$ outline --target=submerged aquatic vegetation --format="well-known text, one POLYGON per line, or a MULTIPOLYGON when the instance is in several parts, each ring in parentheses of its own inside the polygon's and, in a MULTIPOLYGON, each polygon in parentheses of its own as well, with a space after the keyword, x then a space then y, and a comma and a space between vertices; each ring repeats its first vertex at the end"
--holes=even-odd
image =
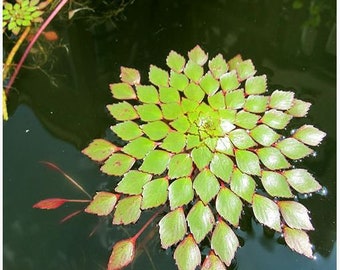
MULTIPOLYGON (((208 61, 208 55, 198 45, 188 53, 188 60, 176 52, 171 50, 166 60, 170 73, 154 65, 150 65, 149 76, 150 84, 141 84, 141 75, 136 69, 121 67, 121 82, 111 84, 110 89, 116 102, 106 107, 117 123, 110 128, 125 143, 117 145, 106 139, 95 139, 82 152, 101 165, 100 169, 103 173, 122 178, 112 192, 98 191, 84 211, 101 216, 113 215, 112 224, 125 225, 137 222, 144 210, 160 207, 166 213, 158 223, 162 249, 174 247, 174 258, 179 269, 195 269, 198 265, 204 269, 226 269, 231 263, 240 244, 235 231, 242 217, 243 208, 250 206, 258 222, 271 229, 282 234, 287 245, 293 250, 308 257, 313 258, 312 246, 306 232, 313 229, 307 208, 293 198, 300 193, 310 193, 320 190, 321 186, 307 170, 294 167, 292 163, 314 153, 310 146, 317 146, 326 134, 311 125, 303 125, 287 137, 283 136, 292 118, 306 116, 311 104, 296 98, 293 92, 276 90, 267 95, 267 75, 257 75, 251 59, 245 60, 239 55, 226 62, 220 53, 208 61), (202 262, 202 242, 209 243, 209 253, 202 262)), ((133 260, 136 241, 142 230, 133 237, 118 242, 114 245, 107 269, 121 269, 133 260)))

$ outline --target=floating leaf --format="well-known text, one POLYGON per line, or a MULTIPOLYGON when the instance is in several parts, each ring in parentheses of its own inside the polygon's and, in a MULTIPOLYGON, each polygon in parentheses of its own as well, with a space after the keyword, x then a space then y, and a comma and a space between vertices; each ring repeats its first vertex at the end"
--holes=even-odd
POLYGON ((105 173, 109 175, 120 176, 127 172, 133 165, 135 163, 135 159, 132 157, 128 155, 118 153, 114 153, 116 154, 113 154, 106 160, 104 164, 100 169, 103 173, 105 173))
POLYGON ((227 91, 229 91, 237 89, 239 87, 240 83, 238 80, 236 71, 234 70, 224 74, 220 77, 220 82, 222 90, 227 91))
POLYGON ((173 70, 179 73, 180 72, 183 70, 185 63, 185 58, 176 52, 172 50, 169 54, 166 60, 167 65, 173 70))
POLYGON ((113 249, 108 263, 107 270, 118 270, 123 268, 128 265, 133 261, 135 254, 135 244, 134 240, 130 238, 131 239, 122 240, 116 243, 113 247, 113 249))
POLYGON ((247 79, 245 83, 245 90, 246 94, 250 95, 261 94, 266 92, 267 84, 267 80, 266 75, 261 75, 263 76, 254 76, 247 79))
POLYGON ((168 184, 168 180, 165 178, 158 178, 146 183, 143 187, 141 209, 147 209, 155 207, 162 205, 166 202, 168 194, 167 195, 168 184))
POLYGON ((234 258, 235 254, 236 251, 239 246, 239 242, 237 237, 233 231, 226 223, 221 220, 219 220, 213 232, 211 240, 211 247, 214 251, 224 263, 228 266, 230 265, 233 258, 234 258))
POLYGON ((94 139, 84 150, 83 148, 82 153, 86 155, 90 158, 95 161, 103 161, 107 159, 111 154, 117 151, 118 151, 118 147, 115 146, 115 145, 108 141, 103 139, 94 139))
POLYGON ((225 107, 225 97, 223 93, 220 91, 213 95, 208 97, 208 102, 211 107, 215 109, 224 109, 225 107))
POLYGON ((251 138, 246 130, 242 129, 235 129, 229 133, 229 137, 231 141, 237 148, 242 149, 247 149, 255 146, 256 144, 252 138, 251 138))
POLYGON ((159 231, 162 248, 167 249, 168 247, 173 245, 177 243, 181 240, 182 240, 185 235, 187 231, 187 227, 184 213, 182 208, 180 207, 165 215, 160 221, 159 224, 159 231))
POLYGON ((118 192, 131 195, 137 195, 142 193, 142 189, 144 185, 145 184, 151 180, 152 176, 152 175, 135 170, 131 170, 125 174, 122 180, 120 181, 115 189, 116 192, 118 192))
POLYGON ((293 135, 294 138, 297 139, 303 143, 309 145, 313 146, 317 146, 323 139, 326 135, 326 133, 319 130, 311 125, 304 125, 298 129, 293 135))
POLYGON ((227 221, 235 227, 239 226, 238 225, 242 210, 242 202, 239 197, 232 192, 232 191, 225 187, 223 187, 219 192, 216 199, 216 209, 219 214, 227 221))
POLYGON ((136 123, 132 121, 127 121, 119 123, 116 125, 111 127, 111 130, 116 134, 122 139, 128 141, 136 138, 141 136, 143 133, 142 131, 136 123))
POLYGON ((245 129, 252 129, 256 126, 258 121, 260 118, 260 116, 258 115, 243 111, 239 111, 236 115, 235 121, 235 125, 245 129))
POLYGON ((45 199, 40 201, 32 206, 34 207, 32 208, 44 209, 49 210, 58 208, 61 206, 65 203, 69 201, 70 200, 59 198, 48 198, 50 199, 45 199))
POLYGON ((152 85, 137 85, 136 88, 137 96, 140 101, 144 103, 155 103, 155 104, 159 103, 159 95, 157 89, 152 85))
POLYGON ((140 159, 144 158, 147 153, 148 153, 156 147, 156 143, 144 137, 140 137, 134 140, 133 140, 123 147, 121 151, 134 157, 138 159, 140 159))
POLYGON ((212 212, 208 205, 205 206, 202 202, 203 201, 198 201, 190 210, 187 216, 187 221, 191 232, 196 242, 196 243, 200 243, 212 229, 215 222, 213 213, 212 212))
POLYGON ((292 229, 288 227, 284 227, 284 237, 285 241, 290 248, 295 251, 309 258, 313 258, 313 255, 312 246, 309 240, 309 238, 306 232, 302 230, 292 229))
POLYGON ((276 172, 268 171, 262 171, 261 181, 263 185, 263 186, 270 196, 275 197, 282 197, 289 198, 293 197, 293 194, 292 194, 287 181, 285 177, 281 174, 276 172))
POLYGON ((185 178, 181 178, 177 179, 171 183, 168 189, 169 193, 169 198, 170 206, 171 210, 173 210, 180 206, 188 204, 194 197, 194 191, 192 186, 192 182, 191 178, 187 177, 183 177, 185 178))
POLYGON ((263 164, 270 170, 277 170, 289 168, 291 166, 289 163, 279 150, 273 147, 264 147, 257 150, 256 151, 257 154, 263 164))
POLYGON ((267 109, 268 97, 264 96, 256 95, 250 95, 246 100, 244 106, 244 110, 254 113, 262 113, 266 111, 267 109))
POLYGON ((201 144, 199 136, 195 135, 188 134, 187 137, 187 145, 186 149, 191 149, 200 145, 201 144))
POLYGON ((258 194, 254 194, 253 199, 253 211, 256 218, 259 222, 267 226, 272 229, 277 230, 275 231, 281 232, 280 217, 279 209, 276 203, 269 199, 263 196, 258 194))
POLYGON ((174 120, 183 115, 183 112, 181 106, 177 103, 168 103, 166 104, 161 104, 161 108, 163 113, 164 118, 167 120, 174 120))
POLYGON ((190 126, 190 122, 188 121, 187 117, 183 116, 181 117, 180 117, 170 123, 171 126, 178 131, 184 133, 188 130, 190 126))
POLYGON ((196 109, 199 105, 200 104, 196 101, 184 98, 182 98, 181 104, 183 113, 192 112, 196 110, 196 109))
POLYGON ((284 155, 291 159, 300 159, 307 156, 313 152, 313 150, 309 148, 305 145, 297 140, 293 138, 287 138, 277 143, 275 147, 279 149, 284 155))
POLYGON ((145 158, 143 163, 139 169, 142 171, 149 173, 158 174, 162 174, 165 170, 166 169, 170 159, 170 153, 160 150, 152 150, 145 158))
POLYGON ((163 86, 167 87, 168 85, 169 75, 166 71, 161 69, 156 66, 152 65, 150 65, 149 77, 149 81, 155 85, 159 86, 163 86))
POLYGON ((231 177, 230 187, 233 192, 243 199, 250 203, 252 202, 252 198, 255 191, 256 184, 253 178, 247 174, 242 173, 239 169, 234 169, 234 170, 231 177))
POLYGON ((168 168, 168 175, 170 179, 172 179, 186 176, 190 176, 193 169, 193 166, 192 161, 189 154, 181 153, 182 154, 178 154, 171 157, 168 168))
POLYGON ((90 204, 86 207, 84 211, 88 213, 95 214, 99 216, 104 216, 108 215, 112 212, 115 205, 119 197, 119 195, 112 193, 102 191, 104 192, 97 192, 90 204))
POLYGON ((177 247, 175 250, 174 255, 175 260, 179 270, 195 270, 197 266, 201 264, 201 254, 199 249, 192 236, 188 235, 177 247))
POLYGON ((160 101, 164 103, 175 103, 180 101, 179 91, 174 88, 170 87, 160 87, 159 89, 160 101))
POLYGON ((303 205, 297 202, 293 201, 279 201, 278 204, 281 213, 286 223, 290 228, 306 230, 314 230, 314 228, 311 223, 309 218, 308 211, 303 205))
POLYGON ((243 57, 239 54, 237 54, 237 55, 233 57, 233 58, 228 61, 229 69, 232 70, 236 70, 237 65, 243 61, 242 58, 243 57))
POLYGON ((234 164, 232 160, 227 156, 223 154, 219 153, 215 153, 210 164, 210 169, 213 174, 218 177, 224 181, 228 183, 230 182, 230 178, 234 164))
POLYGON ((193 160, 195 164, 200 170, 207 166, 210 162, 213 156, 212 152, 205 146, 200 146, 192 150, 191 155, 193 160))
POLYGON ((165 137, 167 137, 166 136, 170 130, 170 128, 167 124, 162 121, 153 121, 155 122, 148 123, 141 126, 141 127, 143 131, 151 140, 156 141, 157 141, 165 137))
POLYGON ((249 58, 248 60, 244 60, 244 61, 237 64, 236 67, 236 68, 238 75, 239 80, 242 81, 247 79, 255 74, 256 72, 255 68, 251 60, 249 58))
POLYGON ((208 55, 204 52, 200 46, 196 45, 192 50, 188 52, 189 59, 199 65, 202 66, 205 64, 208 59, 208 55))
POLYGON ((130 84, 126 83, 116 83, 110 85, 111 93, 112 93, 114 98, 122 100, 133 99, 137 98, 136 97, 136 95, 133 89, 130 84))
POLYGON ((219 89, 219 84, 218 80, 216 80, 210 72, 208 72, 201 78, 200 83, 200 85, 207 95, 211 96, 212 95, 219 89))
POLYGON ((292 170, 284 171, 283 174, 286 177, 289 184, 291 186, 297 191, 301 193, 309 193, 314 192, 321 189, 322 187, 307 170, 303 169, 294 169, 292 170))
POLYGON ((193 187, 200 198, 203 202, 205 204, 209 203, 216 195, 219 191, 220 187, 219 183, 215 176, 212 174, 210 170, 206 169, 205 169, 199 173, 196 177, 193 183, 193 187))
POLYGON ((303 101, 298 99, 295 99, 294 98, 292 107, 287 111, 287 113, 295 117, 302 117, 306 116, 308 112, 311 105, 311 103, 303 101))
POLYGON ((120 69, 121 72, 120 77, 122 81, 123 82, 127 83, 131 85, 135 85, 140 83, 140 74, 138 70, 132 68, 122 67, 120 69))
POLYGON ((133 106, 125 101, 119 103, 108 105, 107 104, 107 108, 111 114, 114 118, 120 121, 133 120, 138 118, 139 117, 136 111, 133 106))
POLYGON ((257 156, 257 155, 252 152, 245 150, 236 150, 235 153, 236 162, 239 169, 243 172, 247 174, 254 175, 260 175, 261 169, 259 164, 260 164, 259 160, 257 156))
POLYGON ((228 155, 233 156, 234 154, 234 148, 231 142, 228 137, 222 137, 224 138, 220 138, 217 140, 217 144, 215 150, 219 152, 224 153, 228 155))
POLYGON ((163 143, 159 146, 162 148, 166 150, 171 152, 178 153, 182 151, 185 146, 186 142, 186 137, 183 133, 173 131, 175 132, 170 132, 163 141, 163 143))
POLYGON ((139 195, 135 196, 130 196, 119 200, 116 206, 116 208, 114 214, 112 223, 115 224, 119 225, 120 224, 124 224, 124 225, 137 222, 141 214, 140 206, 141 206, 142 197, 139 195))
POLYGON ((202 265, 202 266, 201 270, 226 270, 226 268, 223 262, 212 252, 205 258, 205 259, 202 265))
POLYGON ((280 135, 278 134, 273 130, 267 126, 262 124, 263 125, 259 125, 252 129, 249 134, 255 141, 264 146, 270 146, 276 142, 280 137, 280 135))
POLYGON ((262 117, 261 122, 269 126, 270 127, 277 129, 284 129, 288 124, 292 118, 292 116, 284 113, 275 109, 271 109, 271 110, 265 112, 264 116, 262 117))
POLYGON ((189 84, 189 80, 188 79, 185 75, 181 73, 177 73, 171 70, 170 75, 170 86, 175 88, 181 91, 183 91, 187 86, 189 84))
POLYGON ((200 65, 191 60, 189 60, 186 65, 184 71, 185 75, 191 80, 197 83, 198 83, 202 76, 203 76, 204 70, 200 65))
POLYGON ((226 107, 232 109, 238 109, 242 108, 245 102, 244 91, 243 89, 239 89, 237 90, 231 91, 227 93, 225 97, 226 107))
POLYGON ((290 109, 293 103, 294 95, 294 93, 285 91, 276 90, 270 95, 269 107, 280 110, 286 110, 290 109))
POLYGON ((218 79, 219 78, 228 70, 228 66, 226 62, 221 54, 219 54, 213 58, 208 62, 208 66, 210 70, 214 77, 218 79))
POLYGON ((148 122, 149 121, 153 121, 160 120, 163 118, 162 113, 159 107, 155 104, 145 104, 141 105, 135 106, 139 116, 140 116, 141 120, 148 122))

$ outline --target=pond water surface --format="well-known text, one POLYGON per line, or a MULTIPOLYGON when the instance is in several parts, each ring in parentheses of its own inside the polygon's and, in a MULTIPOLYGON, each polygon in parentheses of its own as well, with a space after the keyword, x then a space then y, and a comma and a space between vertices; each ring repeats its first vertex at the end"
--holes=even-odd
MULTIPOLYGON (((23 69, 9 98, 10 120, 3 125, 3 203, 4 211, 3 234, 4 270, 105 269, 112 245, 116 241, 133 234, 142 222, 126 228, 112 227, 109 219, 99 219, 93 215, 81 214, 63 223, 59 221, 78 209, 80 205, 68 205, 53 211, 44 211, 31 208, 33 204, 44 198, 55 197, 86 199, 85 195, 73 186, 59 173, 43 165, 40 161, 48 161, 57 165, 74 178, 92 195, 98 190, 111 189, 113 185, 111 178, 100 173, 97 165, 79 152, 92 140, 106 136, 112 121, 104 106, 112 102, 108 84, 119 80, 120 66, 134 67, 140 71, 145 82, 150 63, 166 69, 165 58, 172 49, 184 55, 198 43, 211 56, 222 53, 227 60, 240 52, 245 59, 251 58, 260 74, 267 74, 269 89, 294 90, 297 98, 313 103, 307 118, 295 122, 298 127, 303 122, 314 125, 327 133, 327 137, 318 149, 316 157, 307 157, 299 166, 308 169, 329 193, 325 196, 317 194, 301 200, 310 211, 315 231, 309 233, 315 252, 315 259, 311 260, 293 252, 278 239, 278 235, 273 235, 249 217, 237 235, 244 240, 230 269, 248 270, 257 269, 267 270, 272 269, 335 270, 336 258, 336 214, 335 168, 336 124, 335 120, 336 102, 335 1, 229 1, 225 0, 209 1, 175 1, 146 0, 136 1, 126 7, 122 14, 111 22, 100 24, 93 13, 84 11, 72 21, 56 20, 51 28, 59 34, 59 41, 50 47, 49 61, 42 67, 44 71, 23 69), (96 233, 88 237, 96 226, 96 233)), ((176 269, 171 252, 160 249, 157 231, 149 230, 135 263, 126 269, 176 269)), ((152 213, 146 213, 142 221, 147 219, 152 213)))

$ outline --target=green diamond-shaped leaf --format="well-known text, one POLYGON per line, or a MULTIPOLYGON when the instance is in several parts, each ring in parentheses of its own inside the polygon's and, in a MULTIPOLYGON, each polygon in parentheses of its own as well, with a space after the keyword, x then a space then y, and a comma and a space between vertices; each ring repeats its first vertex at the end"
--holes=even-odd
POLYGON ((189 85, 184 89, 184 93, 187 98, 200 103, 203 99, 205 95, 204 91, 202 90, 200 86, 194 83, 189 83, 189 85))
POLYGON ((210 168, 211 172, 224 181, 228 183, 230 182, 230 178, 232 171, 234 165, 232 160, 227 156, 223 154, 219 153, 215 153, 210 164, 210 168))
POLYGON ((237 90, 231 91, 226 94, 225 97, 226 107, 230 109, 238 109, 243 108, 244 103, 245 103, 244 91, 243 89, 239 89, 237 90))
POLYGON ((196 109, 199 105, 200 104, 196 101, 190 99, 184 98, 182 98, 181 105, 183 112, 183 113, 192 112, 196 110, 196 109))
POLYGON ((144 103, 152 103, 156 104, 159 103, 159 95, 157 89, 152 85, 137 85, 136 88, 137 95, 139 100, 144 103))
POLYGON ((242 149, 247 149, 255 146, 256 144, 256 142, 251 138, 246 130, 242 129, 235 129, 229 133, 229 137, 231 141, 237 148, 242 149))
POLYGON ((266 111, 267 110, 268 98, 269 97, 258 95, 250 95, 246 100, 244 106, 244 110, 254 113, 262 113, 266 111))
POLYGON ((135 163, 135 159, 131 156, 119 153, 114 153, 116 154, 113 154, 106 160, 104 164, 100 169, 103 173, 105 173, 109 175, 120 176, 127 172, 133 165, 135 163))
POLYGON ((317 146, 323 139, 326 135, 326 133, 316 128, 311 125, 304 125, 298 129, 293 135, 294 138, 297 139, 305 144, 313 146, 317 146))
POLYGON ((187 216, 187 219, 190 230, 196 242, 196 243, 200 243, 212 229, 215 222, 214 216, 211 210, 208 205, 203 205, 202 201, 198 201, 190 210, 187 216))
POLYGON ((255 153, 245 150, 236 150, 235 153, 236 162, 239 169, 244 173, 252 175, 260 175, 261 170, 260 165, 259 159, 255 153))
POLYGON ((201 253, 198 246, 191 235, 188 235, 176 248, 174 252, 174 257, 179 270, 195 270, 197 266, 201 264, 201 253))
POLYGON ((207 166, 211 160, 213 156, 212 152, 205 146, 200 146, 192 150, 191 155, 193 160, 195 164, 200 170, 207 166))
POLYGON ((293 104, 294 94, 293 92, 289 92, 285 91, 276 90, 271 94, 269 102, 269 107, 280 110, 286 110, 290 109, 293 104))
POLYGON ((225 98, 224 94, 220 91, 215 94, 211 96, 208 97, 208 102, 211 107, 215 109, 224 109, 225 107, 225 98))
POLYGON ((178 131, 184 133, 189 129, 190 125, 190 124, 186 116, 182 116, 171 122, 170 123, 171 126, 178 131))
POLYGON ((140 137, 134 140, 133 140, 122 148, 122 152, 126 153, 138 159, 140 159, 144 158, 147 153, 148 153, 156 147, 156 143, 144 137, 140 137))
POLYGON ((132 121, 125 121, 120 123, 119 123, 116 125, 111 127, 111 130, 116 134, 122 139, 127 141, 130 140, 134 139, 141 136, 143 133, 142 131, 136 123, 132 121))
POLYGON ((148 153, 144 160, 144 161, 139 169, 142 171, 149 173, 158 174, 162 174, 165 170, 166 169, 170 159, 170 153, 160 150, 152 150, 152 151, 148 153))
POLYGON ((193 166, 192 161, 189 154, 188 154, 183 153, 172 156, 168 167, 169 168, 168 175, 170 179, 182 177, 186 176, 190 176, 193 169, 193 166))
POLYGON ((314 192, 321 189, 322 187, 307 170, 303 169, 294 169, 292 170, 284 171, 283 174, 286 177, 289 184, 292 187, 297 191, 301 193, 309 193, 314 192))
POLYGON ((239 226, 238 225, 242 210, 242 202, 239 197, 232 192, 232 191, 225 187, 223 187, 219 192, 216 199, 216 209, 219 214, 227 221, 235 227, 239 226))
POLYGON ((252 60, 248 59, 249 60, 244 60, 244 61, 237 64, 236 67, 236 68, 238 75, 239 80, 242 81, 247 79, 252 76, 256 73, 255 67, 252 62, 252 60))
POLYGON ((169 193, 169 199, 171 211, 181 206, 186 205, 191 201, 193 200, 194 196, 194 191, 192 186, 192 182, 191 178, 187 177, 183 177, 185 178, 181 178, 177 179, 171 183, 168 189, 169 193))
POLYGON ((270 127, 277 129, 284 129, 288 124, 292 118, 292 116, 282 112, 275 109, 271 109, 271 110, 265 112, 264 116, 262 117, 261 122, 269 126, 270 127))
POLYGON ((158 178, 146 183, 143 187, 141 209, 147 209, 159 206, 159 205, 163 205, 166 201, 168 196, 168 180, 165 178, 158 178))
POLYGON ((266 92, 267 86, 267 80, 266 75, 263 75, 259 76, 254 76, 247 79, 245 83, 245 90, 246 94, 250 95, 261 94, 266 92))
POLYGON ((159 140, 163 138, 169 133, 170 129, 170 128, 167 124, 162 121, 157 121, 149 123, 148 123, 141 126, 141 127, 143 131, 150 139, 155 141, 159 140))
POLYGON ((155 85, 160 86, 168 86, 169 75, 166 71, 161 69, 156 66, 152 65, 150 65, 149 77, 149 81, 155 85))
POLYGON ((135 91, 134 90, 129 83, 116 83, 114 84, 110 84, 110 86, 111 92, 114 98, 122 100, 131 99, 135 99, 136 97, 135 91))
POLYGON ((308 214, 308 209, 300 203, 293 201, 279 201, 278 204, 281 213, 285 222, 290 228, 306 230, 315 230, 310 221, 310 218, 308 214))
POLYGON ((236 70, 237 65, 243 61, 242 58, 243 57, 239 54, 238 54, 228 61, 229 69, 232 70, 236 70))
POLYGON ((295 117, 302 117, 306 116, 308 112, 311 105, 311 103, 303 101, 298 99, 295 99, 294 98, 292 107, 287 111, 287 113, 295 117))
POLYGON ((289 168, 291 166, 289 163, 279 150, 273 147, 265 147, 257 150, 257 154, 263 164, 270 170, 277 170, 289 168))
POLYGON ((84 150, 83 148, 82 153, 86 155, 90 158, 95 161, 103 161, 107 159, 111 154, 117 151, 118 151, 118 147, 115 146, 115 145, 108 141, 103 139, 94 139, 84 150))
POLYGON ((233 231, 224 221, 220 220, 219 220, 213 232, 211 240, 211 247, 214 251, 224 263, 228 266, 230 265, 233 258, 234 258, 235 254, 236 251, 239 246, 239 242, 237 237, 233 231))
POLYGON ((189 80, 185 75, 181 73, 177 73, 173 71, 170 71, 170 86, 175 88, 181 91, 183 91, 187 86, 189 82, 189 80))
POLYGON ((219 152, 224 153, 231 156, 234 156, 234 148, 231 142, 227 136, 226 137, 220 138, 218 138, 215 150, 219 152))
POLYGON ((141 105, 135 106, 136 109, 141 119, 141 120, 146 121, 146 122, 159 120, 163 118, 162 113, 159 107, 155 104, 145 104, 141 105))
POLYGON ((116 192, 132 195, 138 195, 142 193, 142 189, 144 185, 145 184, 151 180, 152 176, 152 175, 138 171, 134 170, 131 170, 125 174, 122 180, 120 181, 115 189, 116 192))
POLYGON ((203 67, 194 62, 195 61, 189 60, 186 65, 184 71, 185 75, 191 80, 197 83, 198 83, 201 78, 203 75, 204 71, 203 67))
POLYGON ((280 135, 278 134, 273 130, 267 126, 263 124, 257 126, 250 131, 250 134, 253 139, 260 144, 264 146, 270 146, 276 142, 280 137, 280 135))
POLYGON ((164 118, 168 120, 172 120, 176 119, 184 114, 183 113, 181 106, 177 103, 168 103, 166 104, 161 104, 161 108, 163 113, 164 118))
POLYGON ((187 144, 186 149, 191 149, 200 145, 201 143, 199 136, 195 135, 193 135, 189 134, 188 136, 187 134, 187 144))
POLYGON ((113 247, 111 255, 108 263, 107 270, 111 270, 122 269, 128 265, 132 262, 135 256, 135 241, 130 238, 131 239, 127 239, 116 242, 114 246, 113 247))
POLYGON ((108 105, 107 104, 107 108, 112 116, 116 119, 120 121, 132 120, 135 119, 139 118, 139 117, 136 111, 133 106, 125 101, 119 103, 108 105))
POLYGON ((209 95, 213 95, 219 88, 219 84, 218 80, 215 79, 212 74, 208 71, 202 78, 200 81, 200 85, 205 92, 209 95))
POLYGON ((234 170, 231 177, 230 187, 233 192, 246 201, 250 203, 252 202, 252 198, 255 191, 256 184, 252 177, 247 174, 243 173, 238 169, 234 169, 234 170))
POLYGON ((119 200, 116 207, 114 214, 112 223, 117 225, 121 224, 125 224, 124 225, 137 222, 141 214, 141 212, 140 208, 142 199, 140 195, 135 195, 137 196, 130 196, 119 200))
POLYGON ((281 174, 276 172, 268 171, 262 171, 261 181, 265 190, 273 197, 282 197, 289 198, 293 197, 293 195, 290 190, 289 185, 285 177, 281 174))
POLYGON ((263 196, 258 194, 254 194, 253 199, 253 211, 256 218, 259 222, 267 226, 272 229, 277 230, 275 231, 281 232, 281 228, 280 215, 279 209, 276 203, 273 201, 263 196))
POLYGON ((202 265, 202 266, 201 270, 226 270, 226 268, 224 264, 219 258, 219 257, 214 254, 214 252, 211 252, 205 259, 202 265))
POLYGON ((88 213, 95 214, 99 216, 104 216, 108 215, 112 212, 115 205, 119 197, 117 194, 112 193, 102 191, 104 192, 96 192, 96 194, 90 204, 86 207, 84 211, 88 213))
POLYGON ((123 82, 127 83, 131 85, 136 85, 140 83, 140 74, 138 70, 132 68, 122 67, 120 68, 121 74, 120 72, 120 77, 122 81, 123 82))
POLYGON ((166 62, 169 67, 173 70, 177 72, 181 72, 183 70, 185 63, 185 58, 176 52, 172 50, 167 57, 166 62))
POLYGON ((184 213, 182 208, 180 207, 168 213, 160 220, 159 225, 159 231, 162 248, 167 249, 168 247, 173 245, 177 243, 181 240, 182 240, 185 235, 187 231, 187 227, 184 213))
POLYGON ((213 58, 208 62, 208 66, 210 70, 214 77, 218 79, 219 78, 228 70, 228 66, 226 62, 221 54, 219 54, 213 58))
POLYGON ((190 60, 201 66, 203 66, 206 62, 208 60, 208 56, 203 50, 200 46, 196 45, 192 50, 188 52, 188 56, 190 60))
POLYGON ((243 111, 239 111, 236 115, 235 120, 235 125, 236 125, 245 129, 250 129, 254 128, 257 124, 257 123, 260 118, 260 116, 258 115, 243 111))
POLYGON ((292 229, 288 227, 284 227, 284 237, 285 241, 290 248, 295 251, 312 259, 313 257, 312 245, 306 232, 302 230, 292 229))
POLYGON ((229 72, 224 74, 220 77, 220 82, 222 90, 227 91, 229 91, 237 89, 239 87, 240 83, 237 77, 237 74, 235 70, 233 70, 229 72))
POLYGON ((183 133, 177 132, 170 132, 167 136, 163 141, 163 143, 159 146, 162 148, 171 152, 177 153, 181 151, 182 151, 185 146, 186 142, 186 137, 183 133))
POLYGON ((160 87, 159 89, 160 97, 160 101, 164 103, 172 103, 179 102, 180 100, 179 92, 175 88, 169 87, 160 87))
POLYGON ((280 149, 281 152, 286 156, 291 159, 300 159, 307 156, 313 152, 313 150, 297 140, 293 138, 289 138, 282 140, 276 144, 276 148, 280 149))
POLYGON ((193 183, 193 187, 200 198, 203 202, 205 204, 209 203, 216 195, 219 191, 220 187, 219 183, 215 176, 212 174, 210 170, 206 169, 204 169, 197 175, 193 183))

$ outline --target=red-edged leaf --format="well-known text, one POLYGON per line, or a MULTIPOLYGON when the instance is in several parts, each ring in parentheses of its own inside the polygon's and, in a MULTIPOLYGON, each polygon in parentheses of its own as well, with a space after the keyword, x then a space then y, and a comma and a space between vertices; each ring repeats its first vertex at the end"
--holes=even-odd
POLYGON ((65 199, 59 198, 50 198, 48 199, 47 199, 40 201, 37 203, 33 205, 33 208, 45 209, 49 210, 58 208, 69 200, 65 199))
POLYGON ((88 213, 95 214, 99 216, 104 216, 108 215, 112 212, 115 205, 120 195, 112 193, 103 191, 104 192, 97 192, 90 204, 87 207, 84 211, 88 213))
POLYGON ((122 240, 116 243, 113 247, 113 249, 108 263, 107 270, 118 270, 123 268, 129 264, 131 263, 134 258, 135 254, 135 242, 133 238, 128 239, 122 240))

